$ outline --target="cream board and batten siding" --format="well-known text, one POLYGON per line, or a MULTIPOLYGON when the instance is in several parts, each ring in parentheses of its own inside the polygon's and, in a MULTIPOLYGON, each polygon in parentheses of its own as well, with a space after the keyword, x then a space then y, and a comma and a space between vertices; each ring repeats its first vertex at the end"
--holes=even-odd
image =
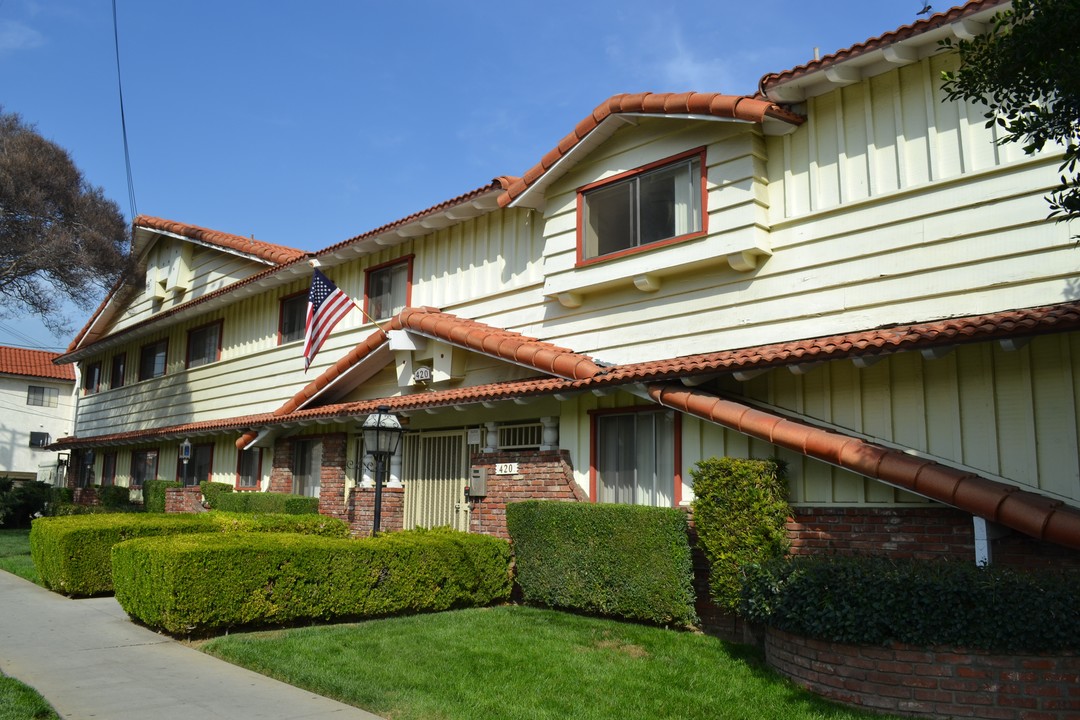
MULTIPOLYGON (((100 485, 105 453, 116 453, 116 469, 114 485, 131 487, 131 462, 133 453, 142 450, 158 450, 158 470, 157 479, 172 481, 176 478, 180 439, 171 438, 149 443, 95 448, 94 467, 94 483, 100 485)), ((238 463, 238 451, 235 445, 235 435, 224 436, 194 436, 187 438, 193 445, 213 444, 211 481, 235 486, 238 463)), ((265 490, 269 481, 273 453, 273 449, 264 449, 262 455, 261 480, 260 489, 265 490)))
MULTIPOLYGON (((727 391, 889 447, 909 448, 924 457, 1071 502, 1080 501, 1080 334, 1040 336, 1014 351, 993 343, 959 346, 942 357, 929 359, 917 352, 897 353, 863 369, 848 361, 832 361, 799 375, 780 367, 743 384, 730 377, 720 382, 727 391)), ((790 501, 802 505, 896 505, 929 502, 917 495, 746 436, 684 414, 682 428, 683 500, 693 500, 691 470, 698 461, 711 457, 778 457, 788 463, 790 501)), ((621 392, 607 396, 579 395, 563 403, 560 441, 574 459, 576 479, 588 490, 588 465, 578 461, 589 457, 590 409, 641 406, 643 399, 621 392)))
MULTIPOLYGON (((766 236, 772 254, 746 273, 701 256, 694 272, 665 278, 656 292, 642 293, 626 282, 585 295, 581 307, 567 308, 550 301, 545 339, 614 362, 631 362, 867 329, 890 323, 982 313, 1059 302, 1080 296, 1075 279, 1080 262, 1067 226, 1048 221, 1044 195, 1057 184, 1057 156, 1050 150, 1031 160, 1017 146, 994 146, 994 128, 986 129, 980 108, 942 101, 938 76, 948 59, 938 56, 806 101, 807 122, 789 135, 763 138, 751 129, 708 142, 709 234, 738 234, 751 228, 766 236)), ((547 200, 545 264, 550 288, 557 279, 594 270, 596 266, 575 270, 577 186, 703 144, 698 134, 741 126, 671 121, 667 125, 621 128, 588 162, 554 185, 547 200), (664 136, 663 128, 684 128, 664 136)), ((661 274, 675 245, 632 255, 634 268, 661 274)), ((693 240, 683 244, 689 252, 703 252, 709 241, 693 240)), ((615 269, 628 258, 607 262, 615 269)))
MULTIPOLYGON (((103 378, 108 379, 111 357, 120 352, 127 352, 127 385, 81 398, 76 434, 82 437, 274 411, 376 328, 356 309, 339 323, 308 372, 304 373, 301 340, 278 346, 280 298, 307 291, 307 281, 299 281, 285 287, 243 299, 224 308, 175 325, 163 333, 144 336, 87 362, 102 360, 103 378), (185 368, 188 330, 223 319, 221 360, 189 370, 185 368), (166 336, 169 340, 168 367, 165 377, 136 382, 140 347, 166 336)), ((362 303, 366 268, 414 254, 412 301, 413 306, 431 305, 504 328, 536 323, 535 291, 542 278, 539 259, 542 241, 537 212, 511 209, 475 218, 375 254, 327 269, 329 276, 358 303, 362 303), (469 300, 482 295, 480 303, 469 300)))
POLYGON ((130 304, 109 331, 115 332, 150 318, 153 314, 200 297, 267 269, 271 266, 220 250, 200 246, 177 238, 161 237, 147 255, 147 282, 155 282, 159 278, 167 278, 174 257, 181 257, 184 246, 190 247, 190 258, 185 260, 189 274, 184 283, 189 289, 185 291, 167 290, 159 300, 144 290, 136 292, 130 304))

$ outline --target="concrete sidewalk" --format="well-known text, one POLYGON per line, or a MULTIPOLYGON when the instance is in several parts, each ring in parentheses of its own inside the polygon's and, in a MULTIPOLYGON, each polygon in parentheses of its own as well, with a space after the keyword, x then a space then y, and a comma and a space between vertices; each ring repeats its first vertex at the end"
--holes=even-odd
POLYGON ((191 718, 242 720, 249 718, 351 720, 379 720, 375 715, 226 663, 132 623, 113 598, 71 600, 43 589, 12 574, 0 570, 0 671, 37 689, 63 718, 107 720, 187 720, 191 718))

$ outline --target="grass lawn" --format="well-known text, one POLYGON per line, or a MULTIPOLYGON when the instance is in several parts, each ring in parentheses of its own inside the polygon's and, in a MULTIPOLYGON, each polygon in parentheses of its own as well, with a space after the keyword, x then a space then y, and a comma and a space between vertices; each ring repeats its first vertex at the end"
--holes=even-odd
POLYGON ((59 720, 58 716, 44 699, 36 691, 14 679, 0 674, 0 720, 59 720))
POLYGON ((490 718, 604 720, 713 718, 798 720, 803 718, 881 720, 881 715, 849 710, 824 701, 787 682, 765 667, 756 651, 705 636, 528 607, 507 606, 376 620, 363 623, 228 635, 205 642, 201 649, 220 658, 395 720, 490 718))
POLYGON ((0 570, 4 570, 41 585, 40 577, 37 572, 30 555, 29 538, 29 529, 0 529, 0 570))

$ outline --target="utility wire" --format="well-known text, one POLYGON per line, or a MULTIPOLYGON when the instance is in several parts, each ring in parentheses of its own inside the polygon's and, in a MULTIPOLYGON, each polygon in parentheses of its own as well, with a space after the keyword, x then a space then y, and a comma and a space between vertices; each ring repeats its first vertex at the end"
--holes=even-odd
POLYGON ((114 38, 121 119, 125 162, 127 178, 127 186, 132 221, 137 215, 137 210, 133 178, 132 174, 123 98, 118 35, 117 10, 116 0, 112 0, 112 5, 114 32, 114 38))

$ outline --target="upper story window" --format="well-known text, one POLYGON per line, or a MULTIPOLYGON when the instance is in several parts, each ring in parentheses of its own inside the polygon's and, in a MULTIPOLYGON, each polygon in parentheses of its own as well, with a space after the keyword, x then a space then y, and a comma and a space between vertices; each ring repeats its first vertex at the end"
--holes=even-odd
POLYGON ((308 300, 308 293, 302 292, 282 299, 280 303, 279 338, 279 345, 303 339, 305 335, 306 319, 308 300))
POLYGON ((586 186, 579 191, 579 259, 583 261, 626 253, 642 247, 704 232, 703 212, 705 185, 703 171, 703 150, 696 150, 691 153, 663 161, 586 186))
POLYGON ((86 395, 97 393, 100 389, 102 368, 100 362, 96 362, 86 366, 83 379, 83 390, 86 395))
POLYGON ((116 389, 124 386, 126 378, 126 353, 119 353, 112 358, 110 370, 110 389, 116 389))
POLYGON ((163 339, 156 342, 143 346, 140 350, 138 380, 144 380, 165 375, 168 346, 168 339, 163 339))
POLYGON ((392 262, 370 268, 367 272, 365 286, 365 312, 369 319, 378 320, 389 318, 404 309, 410 303, 412 265, 412 255, 392 262))
POLYGON ((58 407, 59 390, 56 388, 30 385, 27 391, 27 405, 45 407, 58 407))
POLYGON ((186 367, 191 368, 214 362, 220 359, 222 320, 190 330, 187 339, 187 348, 186 367))

